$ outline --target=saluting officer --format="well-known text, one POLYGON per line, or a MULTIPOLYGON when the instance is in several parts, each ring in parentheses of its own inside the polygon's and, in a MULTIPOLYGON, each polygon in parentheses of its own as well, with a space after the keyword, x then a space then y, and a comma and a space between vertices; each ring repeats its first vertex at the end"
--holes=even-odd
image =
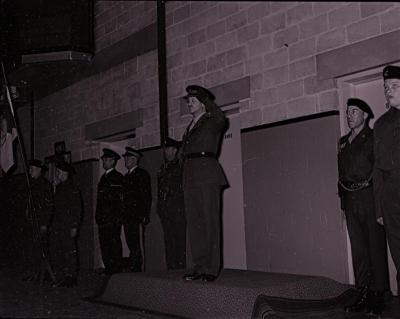
POLYGON ((347 122, 350 129, 349 133, 341 138, 339 142, 338 164, 339 172, 339 193, 341 201, 341 207, 345 213, 348 231, 351 245, 353 266, 355 278, 355 284, 360 296, 353 304, 344 307, 347 312, 371 312, 377 315, 383 311, 383 293, 389 289, 388 269, 385 232, 383 227, 377 223, 375 214, 372 181, 372 176, 374 163, 373 146, 374 141, 373 132, 369 125, 370 120, 374 115, 369 105, 363 100, 356 98, 350 98, 347 102, 347 122))
POLYGON ((165 161, 161 166, 157 174, 158 186, 158 191, 157 212, 161 220, 163 228, 167 269, 171 270, 176 269, 184 269, 186 266, 186 220, 184 214, 184 202, 182 184, 182 168, 177 155, 181 143, 171 138, 167 138, 163 146, 164 159, 165 161))
POLYGON ((53 212, 53 195, 51 183, 43 176, 44 165, 40 160, 34 159, 29 162, 29 169, 32 200, 26 211, 26 218, 24 228, 25 247, 24 248, 26 260, 25 265, 27 272, 23 278, 25 280, 34 280, 39 278, 40 268, 42 260, 42 250, 47 254, 48 246, 48 242, 47 238, 51 216, 53 212))
POLYGON ((78 264, 77 237, 82 215, 82 204, 80 192, 71 177, 74 173, 74 168, 69 164, 65 162, 60 162, 56 164, 56 175, 59 182, 56 187, 54 199, 55 211, 50 234, 50 250, 52 261, 53 269, 57 282, 56 286, 72 287, 77 284, 78 264))
MULTIPOLYGON (((126 151, 123 155, 125 162, 125 166, 128 170, 124 177, 124 203, 123 224, 126 241, 130 252, 129 258, 131 263, 130 270, 134 272, 141 272, 142 268, 143 258, 140 245, 140 226, 142 226, 142 232, 150 220, 150 212, 152 200, 151 187, 151 179, 149 173, 144 169, 138 166, 142 154, 137 150, 131 147, 125 147, 126 151)), ((146 245, 143 241, 143 247, 146 245)))
POLYGON ((226 127, 227 121, 224 114, 214 101, 215 97, 209 90, 197 85, 191 85, 186 88, 187 94, 186 99, 189 112, 192 116, 192 120, 183 136, 182 154, 183 158, 183 182, 185 211, 188 227, 190 244, 194 266, 193 272, 184 275, 184 280, 191 280, 214 281, 220 273, 221 267, 221 202, 222 188, 227 185, 227 180, 218 160, 222 137, 226 127))
POLYGON ((101 177, 98 184, 96 213, 95 217, 98 228, 100 245, 103 262, 105 266, 105 274, 111 275, 122 271, 122 251, 121 234, 123 199, 123 191, 122 187, 123 181, 123 175, 115 169, 117 162, 120 158, 119 154, 112 150, 107 148, 103 148, 103 154, 101 157, 105 172, 101 177))
POLYGON ((375 122, 374 129, 374 153, 375 157, 374 184, 377 217, 379 222, 385 227, 389 248, 397 271, 397 281, 398 295, 400 298, 400 195, 400 95, 400 67, 390 65, 385 67, 383 71, 384 87, 384 92, 389 110, 385 113, 375 122))

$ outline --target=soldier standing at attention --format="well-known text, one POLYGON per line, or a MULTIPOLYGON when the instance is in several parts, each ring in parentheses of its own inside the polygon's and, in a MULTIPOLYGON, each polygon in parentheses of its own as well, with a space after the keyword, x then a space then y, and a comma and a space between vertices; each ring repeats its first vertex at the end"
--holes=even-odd
POLYGON ((73 181, 71 177, 74 173, 74 168, 69 164, 65 162, 60 162, 56 164, 56 172, 59 182, 56 187, 54 199, 55 211, 50 234, 50 250, 52 261, 53 269, 57 282, 56 286, 72 287, 77 284, 78 266, 77 236, 82 214, 82 206, 81 195, 79 190, 73 181))
POLYGON ((374 129, 374 154, 375 158, 374 177, 374 191, 376 207, 377 219, 385 228, 389 247, 397 272, 397 282, 398 296, 400 299, 400 195, 400 95, 400 67, 390 65, 385 67, 383 71, 384 87, 384 92, 389 110, 385 113, 375 122, 374 129))
POLYGON ((26 260, 24 264, 27 272, 22 279, 28 281, 39 279, 40 269, 42 261, 42 248, 46 254, 47 253, 48 247, 48 241, 47 239, 50 221, 53 210, 53 199, 52 184, 43 176, 44 164, 39 160, 36 159, 29 161, 29 167, 30 181, 32 200, 30 207, 27 207, 26 214, 26 218, 24 228, 24 232, 25 244, 24 248, 26 260))
POLYGON ((385 232, 383 227, 377 223, 374 209, 373 182, 372 175, 374 163, 373 146, 374 141, 373 132, 369 125, 369 120, 375 116, 368 104, 363 100, 351 97, 347 102, 347 122, 350 129, 349 133, 341 138, 339 142, 338 164, 339 172, 339 193, 341 201, 341 207, 345 213, 351 248, 356 287, 359 293, 359 298, 352 304, 345 307, 348 312, 365 312, 379 315, 383 310, 384 305, 383 298, 383 293, 389 289, 389 283, 385 232))
POLYGON ((104 148, 101 158, 105 172, 101 177, 98 184, 96 213, 95 217, 98 227, 100 247, 106 275, 111 275, 122 271, 122 245, 121 241, 122 209, 123 191, 122 187, 123 181, 123 175, 115 169, 116 164, 120 157, 116 152, 108 148, 104 148))
POLYGON ((164 159, 165 161, 161 166, 157 174, 158 186, 158 191, 157 212, 161 220, 164 234, 165 251, 166 257, 167 269, 169 270, 186 268, 186 220, 184 214, 184 202, 182 184, 182 171, 180 162, 177 155, 181 143, 171 138, 167 138, 163 146, 164 159))
POLYGON ((227 121, 224 114, 214 101, 216 97, 208 90, 198 85, 191 85, 186 88, 187 94, 186 99, 189 112, 192 116, 192 120, 183 136, 182 154, 183 158, 183 184, 185 211, 189 234, 189 238, 194 266, 193 272, 184 275, 184 280, 191 280, 214 281, 220 273, 221 267, 221 204, 222 188, 227 185, 227 180, 218 160, 222 137, 226 127, 227 121))
MULTIPOLYGON (((126 241, 130 252, 129 258, 131 263, 130 270, 134 272, 141 272, 142 270, 143 257, 141 252, 140 241, 140 226, 142 226, 142 232, 144 232, 145 226, 150 222, 150 212, 152 200, 151 187, 151 179, 149 173, 145 170, 138 166, 139 160, 142 156, 140 152, 131 147, 125 147, 126 151, 123 155, 125 162, 125 166, 128 170, 124 177, 124 205, 123 224, 126 241)), ((143 247, 145 244, 143 241, 143 247)))

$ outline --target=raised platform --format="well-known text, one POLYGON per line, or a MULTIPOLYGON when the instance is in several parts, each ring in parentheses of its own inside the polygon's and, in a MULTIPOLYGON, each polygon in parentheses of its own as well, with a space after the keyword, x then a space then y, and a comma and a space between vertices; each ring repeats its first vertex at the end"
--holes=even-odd
POLYGON ((164 273, 124 273, 113 275, 98 295, 90 299, 92 301, 149 311, 175 317, 194 318, 269 318, 269 315, 273 316, 275 311, 284 311, 293 312, 329 309, 344 302, 353 296, 350 285, 343 284, 325 277, 284 274, 225 269, 215 282, 186 282, 182 280, 183 271, 164 273))

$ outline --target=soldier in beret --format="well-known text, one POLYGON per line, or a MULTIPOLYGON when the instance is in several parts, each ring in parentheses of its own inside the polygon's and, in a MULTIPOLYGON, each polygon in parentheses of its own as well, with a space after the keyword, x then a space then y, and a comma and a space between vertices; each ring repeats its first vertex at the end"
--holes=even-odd
POLYGON ((59 181, 56 187, 54 198, 55 211, 50 234, 50 251, 54 273, 57 281, 56 286, 72 287, 77 284, 78 264, 77 237, 82 215, 82 203, 80 191, 72 179, 74 172, 74 168, 69 164, 65 162, 60 162, 56 164, 56 174, 59 181))
POLYGON ((42 258, 42 248, 46 254, 47 253, 48 247, 48 240, 47 239, 50 221, 53 211, 53 195, 51 183, 43 176, 43 172, 45 169, 44 165, 40 160, 34 159, 29 162, 29 166, 31 201, 27 203, 26 218, 23 229, 25 241, 24 249, 26 273, 23 279, 29 281, 39 279, 40 269, 42 258))
POLYGON ((101 156, 103 167, 105 171, 98 184, 97 193, 97 203, 95 217, 98 227, 99 239, 102 257, 103 262, 105 266, 105 274, 111 275, 122 271, 122 247, 121 236, 123 197, 123 175, 115 169, 117 162, 120 158, 119 154, 109 148, 104 148, 101 156))
POLYGON ((221 202, 222 188, 227 185, 226 177, 218 161, 222 137, 228 123, 224 114, 214 101, 215 97, 209 90, 197 85, 191 85, 186 88, 187 93, 186 98, 187 104, 192 120, 184 133, 182 150, 183 164, 183 183, 185 211, 189 234, 189 238, 194 266, 193 271, 184 275, 184 280, 191 280, 214 281, 220 273, 221 267, 221 202))
POLYGON ((350 98, 347 102, 347 122, 350 129, 349 133, 341 138, 339 142, 338 164, 339 172, 339 194, 341 201, 341 207, 345 213, 352 252, 352 257, 356 288, 360 297, 352 304, 346 306, 345 310, 349 312, 370 312, 377 315, 383 311, 383 293, 389 289, 389 283, 386 244, 384 228, 376 222, 372 182, 372 175, 374 163, 373 152, 373 132, 369 125, 369 120, 375 116, 366 101, 356 98, 350 98))
POLYGON ((389 109, 374 123, 374 154, 375 158, 374 177, 374 187, 377 218, 379 223, 385 226, 386 234, 390 251, 397 271, 397 278, 398 296, 400 296, 400 215, 400 199, 399 195, 400 191, 400 100, 400 67, 390 65, 385 67, 383 71, 384 87, 384 91, 389 109))
POLYGON ((182 184, 182 170, 180 162, 177 155, 181 143, 171 138, 167 138, 163 146, 164 162, 161 166, 157 174, 158 186, 157 212, 160 218, 163 227, 165 248, 166 261, 168 270, 178 269, 182 269, 186 268, 186 220, 184 214, 184 202, 182 184))
MULTIPOLYGON (((151 179, 149 173, 144 169, 138 166, 142 154, 137 150, 131 147, 125 147, 126 152, 123 155, 125 162, 125 166, 128 170, 124 177, 124 200, 123 223, 124 231, 127 244, 130 251, 129 260, 130 258, 130 270, 134 272, 141 272, 142 268, 143 258, 140 245, 140 226, 142 226, 142 231, 144 232, 145 226, 150 222, 150 211, 152 202, 151 185, 151 179)), ((145 244, 143 241, 143 247, 145 244)))

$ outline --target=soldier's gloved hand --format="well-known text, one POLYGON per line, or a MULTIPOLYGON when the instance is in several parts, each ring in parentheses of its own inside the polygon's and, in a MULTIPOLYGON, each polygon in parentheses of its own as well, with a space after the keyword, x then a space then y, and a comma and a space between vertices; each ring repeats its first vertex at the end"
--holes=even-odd
POLYGON ((150 221, 149 217, 144 217, 142 220, 141 224, 145 226, 146 225, 150 222, 150 221))
POLYGON ((70 230, 70 234, 71 238, 73 238, 77 236, 77 228, 73 228, 70 230))
POLYGON ((43 234, 47 232, 47 226, 43 225, 41 225, 40 228, 40 233, 43 234))
POLYGON ((385 226, 384 225, 383 217, 379 217, 378 219, 377 217, 377 223, 381 225, 381 226, 385 226))

